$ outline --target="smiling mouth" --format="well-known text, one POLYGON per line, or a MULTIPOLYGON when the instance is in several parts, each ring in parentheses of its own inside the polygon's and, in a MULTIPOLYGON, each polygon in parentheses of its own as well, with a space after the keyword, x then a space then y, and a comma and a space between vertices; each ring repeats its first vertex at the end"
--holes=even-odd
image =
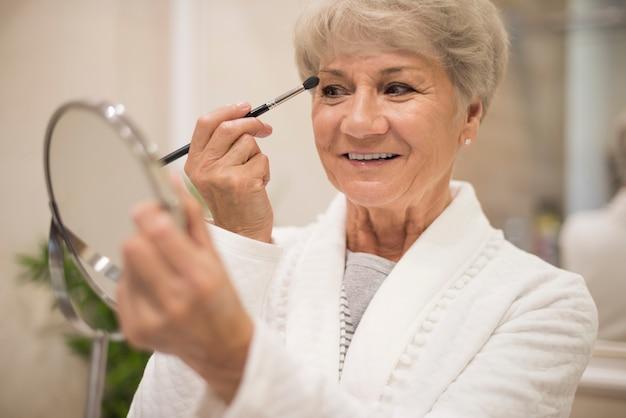
POLYGON ((352 153, 343 154, 343 157, 351 161, 379 161, 392 160, 398 157, 398 154, 388 153, 370 153, 366 154, 352 153))

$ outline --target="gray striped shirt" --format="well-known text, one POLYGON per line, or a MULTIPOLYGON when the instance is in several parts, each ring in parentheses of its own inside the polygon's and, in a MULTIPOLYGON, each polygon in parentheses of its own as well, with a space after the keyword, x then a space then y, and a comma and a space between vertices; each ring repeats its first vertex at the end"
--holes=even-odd
POLYGON ((366 253, 352 252, 348 250, 346 256, 346 265, 343 279, 340 303, 340 319, 341 327, 340 350, 340 360, 339 371, 341 372, 347 351, 355 331, 366 309, 374 295, 384 280, 392 270, 396 263, 376 255, 366 253))

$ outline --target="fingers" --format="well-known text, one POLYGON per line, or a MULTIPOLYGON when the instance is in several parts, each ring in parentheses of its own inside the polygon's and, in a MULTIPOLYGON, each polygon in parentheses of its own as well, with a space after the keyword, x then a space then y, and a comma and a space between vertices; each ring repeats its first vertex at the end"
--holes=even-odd
POLYGON ((224 121, 244 117, 250 110, 250 106, 247 102, 234 105, 230 105, 219 108, 212 112, 198 119, 192 137, 190 148, 190 152, 197 152, 204 149, 214 131, 224 121))
MULTIPOLYGON (((173 175, 171 178, 176 193, 179 199, 187 224, 187 232, 195 244, 216 255, 216 253, 209 235, 204 217, 203 209, 199 202, 188 192, 185 186, 180 178, 173 175)), ((139 204, 133 208, 132 213, 133 219, 137 219, 156 218, 160 213, 168 214, 158 202, 145 202, 139 204)), ((143 226, 147 225, 144 221, 143 226)))
POLYGON ((172 268, 164 259, 152 242, 139 234, 126 241, 123 247, 124 272, 129 279, 129 283, 131 288, 138 293, 146 294, 155 306, 162 307, 164 301, 171 297, 172 289, 172 278, 176 276, 176 272, 172 268))
POLYGON ((240 165, 245 163, 261 151, 254 137, 249 134, 244 134, 234 143, 228 152, 224 155, 223 160, 226 165, 240 165))
POLYGON ((243 165, 243 169, 247 172, 248 176, 262 181, 261 186, 266 186, 270 179, 270 171, 269 160, 266 155, 261 153, 256 153, 248 162, 243 165))
POLYGON ((239 141, 242 136, 246 134, 253 137, 265 137, 272 133, 271 126, 263 122, 256 118, 241 118, 243 119, 230 120, 220 123, 207 143, 202 152, 205 157, 213 159, 222 157, 230 150, 234 143, 239 141))
POLYGON ((175 225, 173 219, 166 212, 162 211, 155 213, 148 211, 139 211, 134 214, 134 220, 139 230, 140 234, 144 235, 158 251, 159 257, 167 263, 181 276, 196 279, 206 273, 198 270, 205 264, 201 261, 201 256, 206 250, 202 249, 186 236, 187 235, 175 225))
POLYGON ((131 215, 133 219, 140 213, 150 213, 155 214, 161 211, 163 211, 163 207, 161 205, 158 201, 149 201, 145 202, 142 202, 134 206, 131 210, 131 215))
POLYGON ((153 296, 145 293, 146 286, 137 282, 137 277, 128 267, 127 263, 124 268, 124 272, 117 286, 117 316, 123 333, 128 342, 135 348, 147 349, 151 348, 151 332, 162 325, 160 310, 155 303, 153 296))
POLYGON ((271 134, 272 130, 271 126, 256 118, 247 118, 243 117, 250 111, 250 105, 246 103, 227 106, 218 109, 198 119, 192 138, 190 149, 190 155, 196 155, 200 153, 209 153, 213 158, 218 158, 225 154, 233 143, 244 133, 259 137, 265 137, 271 134))

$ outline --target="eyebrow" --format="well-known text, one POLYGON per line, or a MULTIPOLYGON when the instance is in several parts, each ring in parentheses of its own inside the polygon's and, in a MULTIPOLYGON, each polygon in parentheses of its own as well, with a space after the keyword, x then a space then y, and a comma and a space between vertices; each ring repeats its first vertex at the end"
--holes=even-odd
MULTIPOLYGON (((418 71, 419 73, 420 69, 416 67, 406 66, 400 66, 398 67, 394 67, 386 68, 378 72, 382 75, 387 75, 402 72, 407 70, 418 71)), ((318 73, 328 73, 340 77, 346 77, 345 72, 337 69, 330 68, 328 69, 321 69, 318 73)))

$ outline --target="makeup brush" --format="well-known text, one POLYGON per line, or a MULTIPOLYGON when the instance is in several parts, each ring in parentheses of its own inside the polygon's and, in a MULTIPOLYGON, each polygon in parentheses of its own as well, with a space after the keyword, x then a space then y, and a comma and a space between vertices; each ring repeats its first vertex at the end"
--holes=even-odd
MULTIPOLYGON (((315 76, 308 77, 302 85, 283 94, 263 104, 252 110, 243 117, 256 117, 261 115, 273 108, 306 90, 312 89, 317 86, 319 82, 319 78, 315 76)), ((190 145, 188 144, 184 146, 160 159, 162 164, 166 165, 174 161, 187 154, 188 154, 190 145)))

